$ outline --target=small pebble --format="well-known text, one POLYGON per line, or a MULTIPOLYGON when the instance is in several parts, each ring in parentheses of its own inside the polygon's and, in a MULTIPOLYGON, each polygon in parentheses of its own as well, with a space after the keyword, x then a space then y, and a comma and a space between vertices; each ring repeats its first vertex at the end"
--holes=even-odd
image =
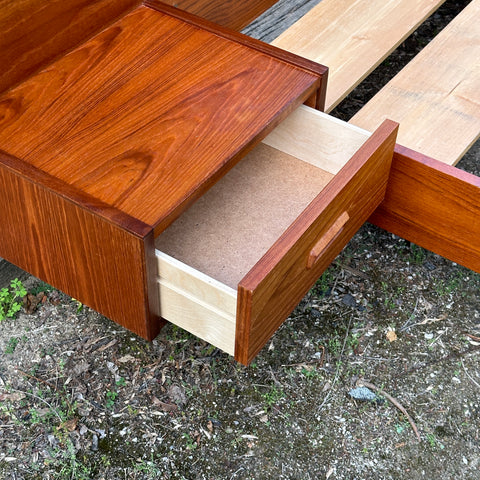
POLYGON ((98 449, 98 437, 95 433, 92 438, 92 442, 91 449, 93 451, 97 451, 98 449))
POLYGON ((353 398, 357 400, 366 401, 374 401, 378 398, 377 397, 374 392, 373 392, 369 389, 366 387, 358 387, 349 391, 349 395, 353 398))

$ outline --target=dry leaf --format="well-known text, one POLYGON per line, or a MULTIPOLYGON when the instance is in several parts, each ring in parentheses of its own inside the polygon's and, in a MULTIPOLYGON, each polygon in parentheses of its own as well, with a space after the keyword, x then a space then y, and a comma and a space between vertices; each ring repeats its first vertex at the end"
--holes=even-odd
POLYGON ((77 418, 74 418, 61 424, 61 428, 65 429, 70 432, 72 432, 76 429, 78 420, 77 418))
POLYGON ((118 362, 123 363, 134 362, 136 359, 132 355, 128 354, 125 355, 118 359, 118 362))
POLYGON ((22 400, 26 395, 20 392, 9 393, 4 393, 0 394, 0 401, 4 401, 7 400, 11 402, 22 400))
POLYGON ((165 412, 172 412, 177 410, 178 406, 175 404, 166 403, 159 400, 157 397, 153 396, 152 399, 153 404, 160 408, 165 412))
POLYGON ((396 341, 398 337, 397 336, 396 332, 393 330, 389 330, 386 335, 387 339, 391 342, 392 342, 396 341))
POLYGON ((25 296, 23 300, 23 305, 25 310, 27 314, 31 314, 30 315, 34 313, 39 303, 45 303, 47 296, 43 293, 45 292, 41 292, 36 295, 30 294, 30 293, 25 296))

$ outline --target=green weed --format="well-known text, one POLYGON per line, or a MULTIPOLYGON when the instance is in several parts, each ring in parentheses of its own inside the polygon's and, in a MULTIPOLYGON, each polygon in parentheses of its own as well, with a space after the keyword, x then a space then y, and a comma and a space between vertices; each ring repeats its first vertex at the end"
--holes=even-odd
POLYGON ((7 346, 5 348, 5 353, 8 354, 13 354, 20 341, 20 338, 16 337, 11 337, 8 342, 7 346))
POLYGON ((272 385, 269 391, 263 394, 262 396, 265 402, 269 408, 270 408, 277 403, 283 398, 285 397, 285 393, 274 385, 272 385))
POLYGON ((115 402, 118 396, 118 392, 111 390, 110 390, 106 392, 106 400, 105 405, 107 409, 112 410, 115 404, 115 402))
POLYGON ((425 262, 426 258, 426 252, 423 248, 418 246, 415 244, 411 244, 410 247, 410 253, 409 260, 412 264, 417 265, 421 265, 425 262))
POLYGON ((20 301, 27 293, 27 292, 22 282, 17 278, 12 280, 10 284, 10 288, 5 287, 0 290, 0 321, 4 320, 8 318, 14 318, 16 314, 20 311, 21 307, 20 301))

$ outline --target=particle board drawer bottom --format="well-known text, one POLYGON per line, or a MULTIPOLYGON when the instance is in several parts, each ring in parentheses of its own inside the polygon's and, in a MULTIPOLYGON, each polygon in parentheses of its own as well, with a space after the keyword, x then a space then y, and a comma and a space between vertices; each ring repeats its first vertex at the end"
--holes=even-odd
POLYGON ((386 120, 373 135, 307 107, 301 107, 156 239, 157 281, 161 316, 234 356, 240 362, 248 364, 268 340, 326 268, 383 199, 396 137, 397 125, 386 120))

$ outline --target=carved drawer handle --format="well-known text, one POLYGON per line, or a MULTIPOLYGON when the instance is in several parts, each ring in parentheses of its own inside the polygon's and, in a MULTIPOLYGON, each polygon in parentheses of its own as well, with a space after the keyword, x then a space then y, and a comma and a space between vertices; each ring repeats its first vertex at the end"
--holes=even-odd
POLYGON ((347 212, 343 212, 333 224, 325 233, 320 239, 314 246, 311 251, 307 260, 307 267, 308 269, 312 268, 322 255, 331 242, 339 235, 343 228, 350 218, 347 212))

